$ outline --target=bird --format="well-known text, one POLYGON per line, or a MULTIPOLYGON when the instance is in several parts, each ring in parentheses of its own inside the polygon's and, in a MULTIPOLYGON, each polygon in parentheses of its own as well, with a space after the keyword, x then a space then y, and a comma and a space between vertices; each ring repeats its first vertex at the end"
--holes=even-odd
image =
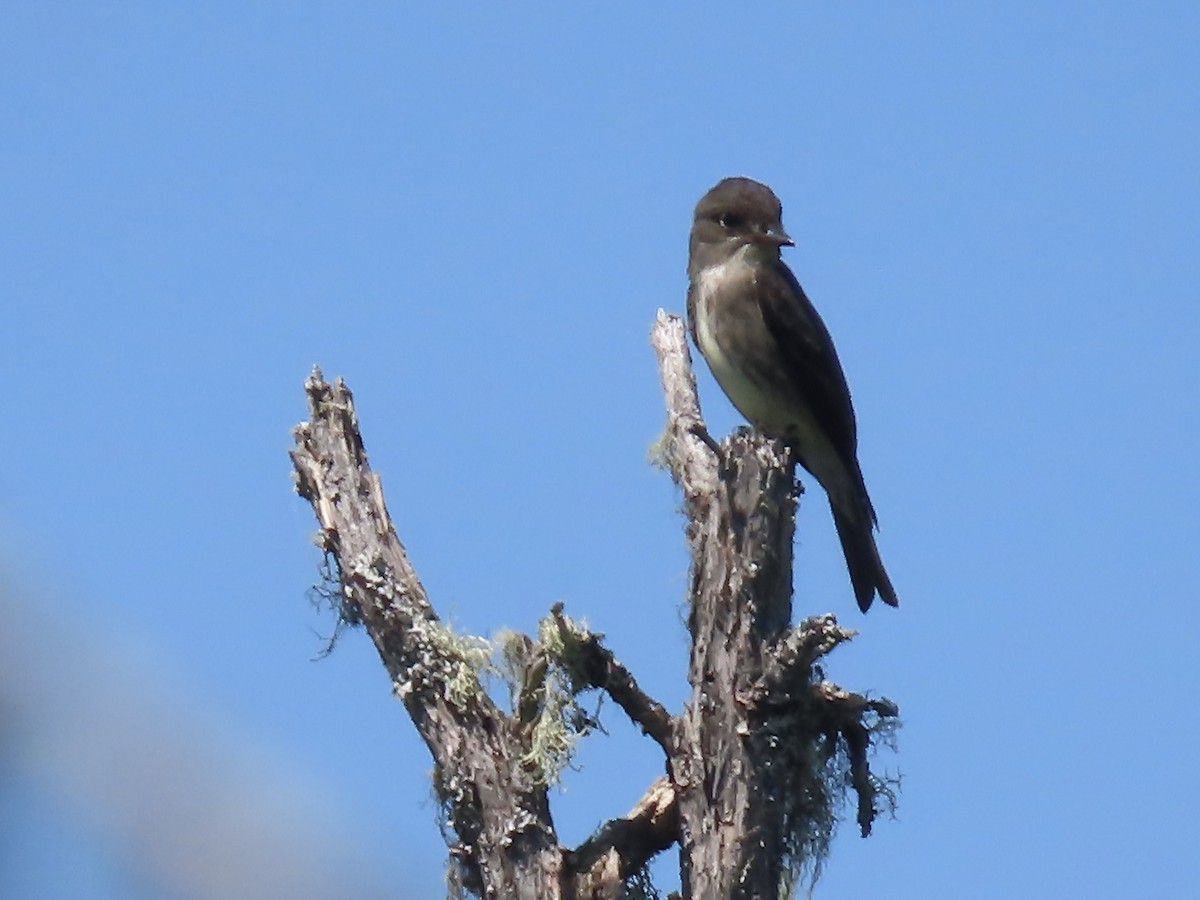
POLYGON ((782 225, 782 203, 769 187, 748 177, 729 177, 712 187, 696 205, 689 240, 687 315, 690 335, 726 396, 757 431, 784 440, 797 460, 826 491, 858 606, 865 614, 877 594, 889 606, 898 606, 897 595, 881 559, 874 533, 878 524, 857 457, 857 425, 847 382, 828 329, 782 256, 781 248, 795 246, 782 225))

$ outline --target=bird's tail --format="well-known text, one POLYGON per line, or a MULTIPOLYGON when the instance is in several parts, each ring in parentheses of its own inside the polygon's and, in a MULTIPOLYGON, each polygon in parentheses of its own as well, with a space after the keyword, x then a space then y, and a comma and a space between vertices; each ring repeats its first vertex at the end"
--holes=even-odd
POLYGON ((884 603, 894 607, 898 606, 897 596, 883 565, 874 537, 871 517, 865 513, 857 516, 847 515, 831 504, 835 525, 843 550, 858 605, 864 613, 869 609, 877 592, 884 603))

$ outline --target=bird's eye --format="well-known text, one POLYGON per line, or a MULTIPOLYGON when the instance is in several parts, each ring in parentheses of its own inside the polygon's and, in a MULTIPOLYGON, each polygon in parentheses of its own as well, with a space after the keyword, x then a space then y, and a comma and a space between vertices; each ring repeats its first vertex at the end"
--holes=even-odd
POLYGON ((725 213, 720 216, 718 222, 723 228, 730 229, 738 229, 744 225, 744 219, 739 215, 732 213, 725 213))

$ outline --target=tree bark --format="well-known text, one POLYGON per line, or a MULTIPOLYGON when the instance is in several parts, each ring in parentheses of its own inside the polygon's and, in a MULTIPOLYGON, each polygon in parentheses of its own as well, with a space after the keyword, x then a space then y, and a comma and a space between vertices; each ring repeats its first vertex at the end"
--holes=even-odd
POLYGON ((691 533, 693 560, 689 628, 693 637, 689 674, 692 697, 678 724, 670 774, 679 791, 684 897, 771 897, 780 888, 783 860, 781 806, 775 801, 784 785, 775 784, 771 743, 759 739, 754 707, 746 702, 754 685, 762 675, 770 645, 790 624, 790 563, 795 501, 792 492, 791 463, 783 449, 741 433, 723 445, 726 492, 710 505, 691 533))

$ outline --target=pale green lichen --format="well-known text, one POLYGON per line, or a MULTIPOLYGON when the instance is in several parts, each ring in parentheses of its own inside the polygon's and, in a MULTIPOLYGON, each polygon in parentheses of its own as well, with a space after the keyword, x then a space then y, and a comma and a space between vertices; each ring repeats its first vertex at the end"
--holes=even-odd
POLYGON ((479 636, 455 632, 452 626, 440 620, 418 620, 410 627, 410 634, 418 648, 418 659, 407 668, 408 680, 395 684, 395 692, 403 699, 415 690, 439 690, 444 698, 459 709, 464 709, 484 695, 483 678, 493 670, 491 662, 492 648, 489 642, 479 636))
POLYGON ((674 440, 669 428, 665 428, 662 432, 647 449, 647 460, 652 466, 668 471, 674 480, 678 481, 677 465, 674 440))
POLYGON ((562 689, 560 680, 552 675, 547 680, 545 695, 539 715, 529 735, 528 749, 522 756, 522 762, 532 771, 537 782, 545 785, 556 783, 563 770, 570 762, 581 731, 571 727, 571 718, 567 713, 578 704, 568 691, 562 689))
MULTIPOLYGON (((588 686, 573 661, 573 650, 579 641, 590 636, 585 623, 575 623, 559 610, 546 616, 540 621, 536 641, 523 636, 525 643, 519 642, 521 655, 536 660, 535 666, 524 671, 536 671, 537 684, 525 686, 535 688, 536 715, 532 720, 522 761, 538 783, 546 785, 557 783, 563 770, 570 764, 579 738, 598 727, 595 715, 585 710, 577 698, 588 686)), ((505 646, 511 648, 515 643, 510 640, 505 646)))

